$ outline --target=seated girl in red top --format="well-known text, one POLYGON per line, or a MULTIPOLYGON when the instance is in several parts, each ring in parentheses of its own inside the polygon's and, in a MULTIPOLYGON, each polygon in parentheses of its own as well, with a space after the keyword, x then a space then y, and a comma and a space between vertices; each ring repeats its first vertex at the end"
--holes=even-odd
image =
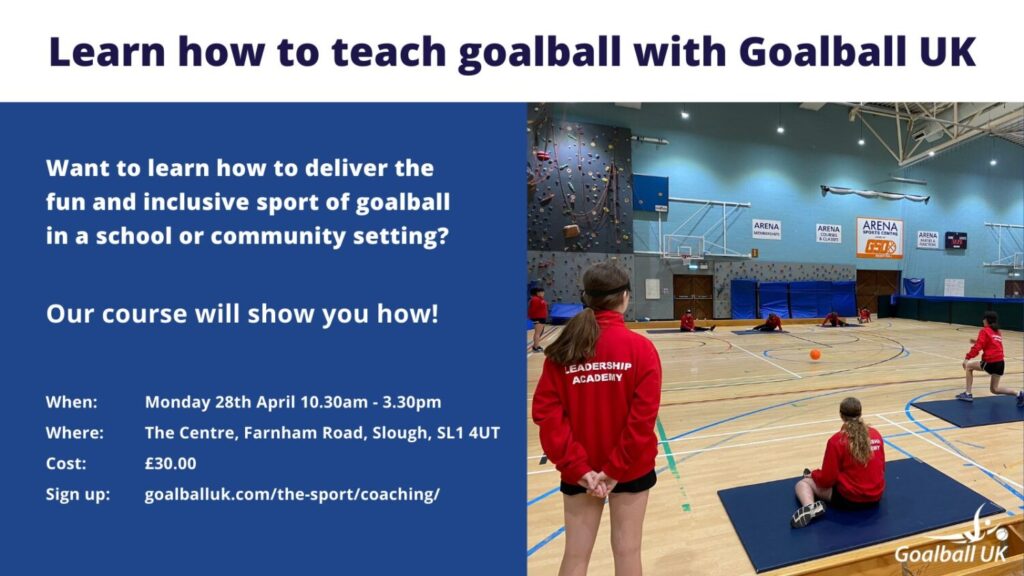
POLYGON ((528 317, 534 324, 534 333, 532 350, 535 352, 543 351, 540 342, 548 315, 548 307, 544 297, 544 288, 531 288, 531 297, 528 306, 528 317))
POLYGON ((777 315, 773 313, 770 313, 765 323, 754 327, 753 330, 769 332, 776 330, 782 331, 782 325, 781 318, 777 315))
POLYGON ((830 326, 835 327, 844 327, 848 324, 833 310, 825 317, 821 326, 824 327, 830 326))
POLYGON ((859 508, 877 505, 882 496, 885 486, 885 456, 882 436, 873 428, 866 426, 861 418, 862 407, 858 399, 849 396, 840 403, 840 413, 843 423, 842 429, 828 440, 821 469, 813 471, 805 470, 804 477, 795 486, 796 496, 802 506, 791 517, 791 527, 801 528, 825 513, 824 501, 837 508, 859 508))
POLYGON ((859 323, 867 323, 871 322, 871 311, 867 308, 861 308, 858 319, 859 323))
POLYGON ((569 321, 556 341, 546 349, 544 367, 533 398, 532 417, 538 427, 543 452, 560 472, 565 522, 565 548, 559 574, 586 574, 607 496, 611 515, 612 550, 617 574, 641 574, 642 527, 650 488, 656 484, 655 461, 658 443, 654 428, 660 404, 662 373, 660 359, 652 342, 624 326, 623 315, 630 301, 629 274, 609 261, 590 266, 583 275, 585 309, 569 321))
POLYGON ((983 316, 983 327, 979 332, 977 338, 971 340, 972 346, 966 355, 962 365, 965 370, 966 384, 966 391, 957 395, 958 400, 969 402, 973 402, 972 388, 974 371, 984 371, 990 374, 990 390, 992 394, 1016 396, 1018 407, 1024 407, 1024 390, 1017 392, 1011 389, 1000 387, 999 383, 1005 367, 1004 354, 1001 335, 999 330, 997 313, 993 311, 986 311, 983 316), (978 360, 972 360, 980 351, 982 357, 978 360))
POLYGON ((680 326, 680 332, 691 332, 714 331, 717 325, 713 325, 709 328, 695 326, 695 320, 690 309, 688 309, 681 319, 680 326))

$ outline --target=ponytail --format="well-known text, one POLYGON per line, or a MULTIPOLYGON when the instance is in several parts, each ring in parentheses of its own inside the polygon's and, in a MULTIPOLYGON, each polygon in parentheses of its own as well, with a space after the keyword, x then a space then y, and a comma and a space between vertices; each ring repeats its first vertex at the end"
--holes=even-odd
POLYGON ((848 442, 849 450, 854 459, 862 465, 866 465, 871 458, 872 453, 868 428, 860 417, 854 419, 844 420, 843 429, 847 436, 848 442))
POLYGON ((585 308, 582 312, 570 319, 556 341, 545 349, 545 355, 555 363, 563 366, 582 362, 594 355, 595 348, 600 331, 594 312, 591 308, 585 308))
POLYGON ((861 418, 862 407, 859 400, 849 396, 840 403, 840 414, 843 420, 843 430, 847 437, 849 451, 853 458, 862 465, 866 465, 872 457, 872 448, 868 428, 861 418))
POLYGON ((601 332, 595 313, 596 310, 615 310, 623 304, 625 293, 630 290, 629 274, 610 260, 591 265, 584 273, 582 278, 583 290, 581 298, 585 308, 568 322, 556 341, 545 349, 545 355, 555 363, 563 366, 583 362, 594 355, 596 344, 601 332))

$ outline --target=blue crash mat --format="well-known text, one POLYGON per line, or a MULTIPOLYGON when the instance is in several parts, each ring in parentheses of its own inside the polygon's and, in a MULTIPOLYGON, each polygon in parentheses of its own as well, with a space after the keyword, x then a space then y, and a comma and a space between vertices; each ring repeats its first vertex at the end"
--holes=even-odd
POLYGON ((768 334, 784 334, 789 332, 782 330, 776 330, 768 332, 757 330, 740 330, 738 331, 732 331, 733 334, 742 335, 768 334))
MULTIPOLYGON (((913 406, 961 428, 1024 421, 1024 407, 1017 407, 1016 398, 1008 396, 993 396, 975 397, 974 402, 969 403, 953 399, 912 403, 913 406)), ((983 390, 986 386, 976 385, 975 390, 983 390)), ((976 377, 977 384, 983 384, 978 377, 976 377)))
POLYGON ((980 506, 982 517, 1004 512, 1003 508, 928 465, 913 459, 887 462, 886 473, 886 491, 878 506, 860 510, 840 510, 826 505, 826 514, 803 529, 791 529, 789 522, 791 515, 800 506, 794 495, 794 486, 799 477, 718 491, 718 495, 751 562, 758 573, 840 553, 971 520, 980 506))

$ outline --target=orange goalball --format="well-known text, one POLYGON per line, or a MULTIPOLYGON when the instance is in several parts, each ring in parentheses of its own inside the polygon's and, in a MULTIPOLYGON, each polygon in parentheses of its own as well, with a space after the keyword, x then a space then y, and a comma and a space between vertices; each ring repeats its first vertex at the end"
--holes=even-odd
POLYGON ((821 351, 817 349, 813 349, 810 351, 810 355, 811 359, 816 360, 820 359, 821 355, 821 351))

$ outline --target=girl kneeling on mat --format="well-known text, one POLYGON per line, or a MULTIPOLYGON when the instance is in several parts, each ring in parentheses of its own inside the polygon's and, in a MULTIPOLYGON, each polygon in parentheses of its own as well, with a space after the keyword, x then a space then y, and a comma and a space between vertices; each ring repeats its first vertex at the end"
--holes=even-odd
POLYGON ((1004 371, 1004 354, 1001 335, 999 330, 997 313, 993 311, 986 311, 983 316, 983 327, 979 332, 977 338, 971 340, 972 346, 966 355, 962 365, 965 370, 966 386, 966 391, 957 395, 958 400, 969 402, 973 402, 972 388, 974 371, 984 371, 990 374, 990 390, 992 394, 1016 396, 1018 406, 1024 406, 1024 390, 1017 392, 1011 389, 1000 387, 999 383, 1004 371), (982 357, 978 360, 972 360, 980 351, 982 357))
POLYGON ((611 516, 611 540, 616 576, 640 575, 642 571, 641 552, 642 532, 649 490, 656 482, 655 463, 657 440, 654 430, 660 404, 662 373, 660 359, 652 342, 625 327, 623 315, 630 301, 629 274, 609 261, 591 266, 583 275, 585 309, 570 320, 556 341, 546 348, 544 367, 533 398, 532 417, 538 426, 543 452, 561 473, 565 526, 565 548, 559 572, 561 576, 586 574, 607 497, 611 516))
POLYGON ((804 476, 795 486, 795 492, 801 506, 791 517, 791 527, 801 528, 825 513, 824 501, 836 508, 859 508, 877 505, 882 496, 885 485, 885 457, 882 436, 873 428, 867 426, 861 418, 862 407, 858 399, 849 396, 840 403, 840 413, 843 423, 842 429, 831 437, 827 442, 822 468, 812 472, 805 469, 804 476))

